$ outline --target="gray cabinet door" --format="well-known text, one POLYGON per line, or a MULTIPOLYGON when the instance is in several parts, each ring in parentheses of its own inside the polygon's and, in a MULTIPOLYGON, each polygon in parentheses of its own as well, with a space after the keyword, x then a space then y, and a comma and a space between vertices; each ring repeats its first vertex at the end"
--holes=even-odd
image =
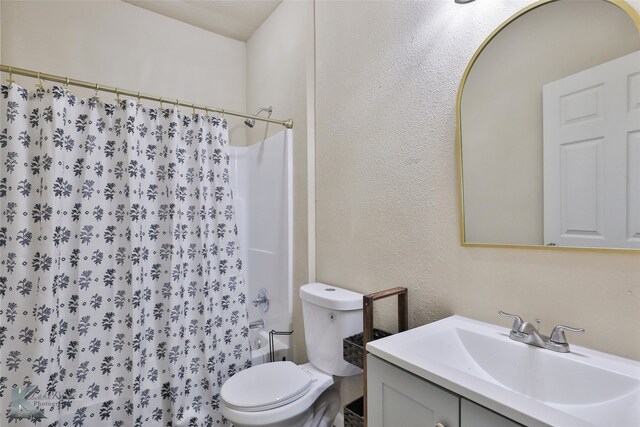
POLYGON ((459 427, 459 397, 372 355, 367 355, 368 427, 435 427, 438 422, 447 427, 459 427))

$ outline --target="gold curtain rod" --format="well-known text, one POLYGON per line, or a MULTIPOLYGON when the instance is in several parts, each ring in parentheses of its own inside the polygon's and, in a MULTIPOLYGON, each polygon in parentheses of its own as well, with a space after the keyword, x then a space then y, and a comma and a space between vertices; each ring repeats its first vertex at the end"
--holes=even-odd
POLYGON ((211 112, 262 121, 281 125, 288 129, 293 129, 293 119, 279 120, 263 117, 201 105, 184 103, 176 99, 173 101, 164 98, 126 90, 99 84, 54 75, 0 64, 0 72, 4 72, 9 74, 9 82, 12 82, 12 75, 18 75, 63 84, 67 86, 71 85, 103 92, 114 93, 118 97, 122 95, 139 99, 143 99, 162 103, 167 102, 173 105, 202 110, 208 113, 211 112))

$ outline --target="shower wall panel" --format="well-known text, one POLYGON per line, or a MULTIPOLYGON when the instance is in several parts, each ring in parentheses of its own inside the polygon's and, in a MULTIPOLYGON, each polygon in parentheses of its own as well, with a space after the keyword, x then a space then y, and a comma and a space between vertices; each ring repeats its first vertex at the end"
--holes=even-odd
POLYGON ((233 169, 232 183, 241 249, 245 265, 245 275, 248 285, 250 300, 256 299, 260 288, 267 288, 270 301, 270 309, 265 313, 250 303, 249 308, 250 321, 264 319, 266 330, 290 330, 292 321, 292 183, 291 149, 292 132, 286 129, 260 143, 247 147, 231 147, 231 158, 233 169))

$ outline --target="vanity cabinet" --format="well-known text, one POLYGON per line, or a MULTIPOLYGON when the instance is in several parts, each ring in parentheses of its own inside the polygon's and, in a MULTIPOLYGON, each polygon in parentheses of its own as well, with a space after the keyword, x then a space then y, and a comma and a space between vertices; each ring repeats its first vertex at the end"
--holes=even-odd
POLYGON ((375 427, 516 427, 521 425, 487 409, 391 364, 370 354, 367 359, 368 427, 375 427))
POLYGON ((459 427, 459 397, 447 391, 372 355, 367 355, 367 387, 368 427, 412 427, 435 426, 440 423, 447 427, 459 427))

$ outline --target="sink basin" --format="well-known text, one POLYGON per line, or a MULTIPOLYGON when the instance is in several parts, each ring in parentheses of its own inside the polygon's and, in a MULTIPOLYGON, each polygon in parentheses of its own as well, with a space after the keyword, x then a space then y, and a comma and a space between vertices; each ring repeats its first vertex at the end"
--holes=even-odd
POLYGON ((366 347, 371 353, 452 391, 526 425, 599 426, 618 426, 623 427, 640 426, 640 363, 619 357, 572 345, 570 353, 558 353, 514 341, 509 338, 509 329, 458 316, 451 317, 370 343, 366 347))

